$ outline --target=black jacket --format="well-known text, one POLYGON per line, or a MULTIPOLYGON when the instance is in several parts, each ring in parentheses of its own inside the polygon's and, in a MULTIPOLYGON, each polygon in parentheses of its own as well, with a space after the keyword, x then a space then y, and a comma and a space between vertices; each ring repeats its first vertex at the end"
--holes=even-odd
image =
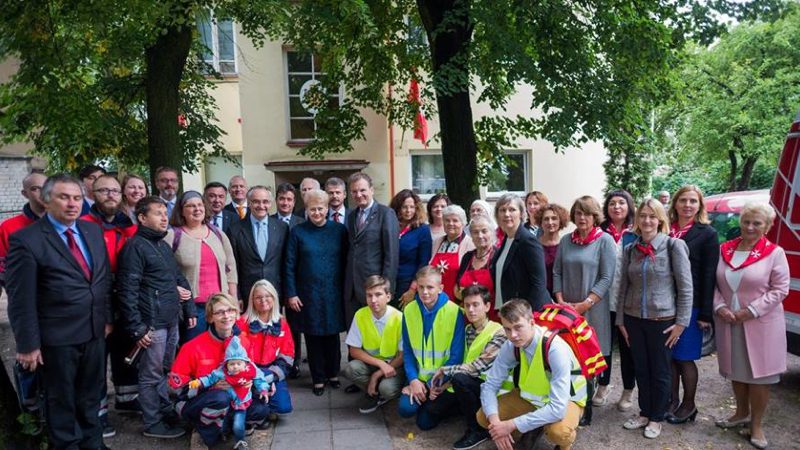
POLYGON ((75 222, 91 257, 91 280, 86 279, 77 261, 46 216, 35 223, 11 235, 7 260, 6 285, 8 296, 8 315, 19 353, 28 353, 46 346, 71 345, 83 344, 94 338, 104 338, 104 325, 112 323, 111 298, 111 274, 107 252, 100 227, 93 223, 81 220, 75 222))
POLYGON ((117 283, 117 296, 121 322, 128 335, 135 340, 141 339, 151 325, 155 330, 176 325, 182 308, 184 318, 197 317, 193 301, 181 302, 177 290, 177 285, 190 290, 190 285, 180 270, 170 247, 162 240, 166 234, 140 225, 135 235, 127 241, 118 258, 117 283))
POLYGON ((283 299, 282 281, 284 276, 284 255, 289 232, 289 228, 284 222, 270 217, 268 221, 268 238, 266 259, 262 260, 258 252, 253 231, 253 227, 249 211, 244 219, 232 226, 228 234, 236 262, 238 277, 238 286, 240 298, 247 307, 250 291, 255 282, 264 279, 271 282, 279 294, 283 299))
POLYGON ((502 270, 501 288, 504 302, 516 298, 525 299, 530 303, 534 311, 540 310, 543 305, 551 302, 551 298, 546 286, 546 272, 543 249, 540 243, 522 223, 517 230, 516 234, 509 250, 503 267, 498 268, 497 263, 502 251, 502 247, 496 250, 491 262, 490 269, 492 279, 496 281, 496 270, 502 270))
POLYGON ((711 323, 713 319, 713 313, 712 309, 714 292, 716 280, 716 270, 720 255, 718 236, 714 228, 709 225, 696 222, 682 238, 688 247, 693 286, 693 307, 699 308, 698 320, 711 323))

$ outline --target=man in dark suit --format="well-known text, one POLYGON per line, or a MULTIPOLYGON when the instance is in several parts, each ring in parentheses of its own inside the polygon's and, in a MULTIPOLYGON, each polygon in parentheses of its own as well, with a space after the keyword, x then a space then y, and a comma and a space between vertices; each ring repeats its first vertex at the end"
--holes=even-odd
POLYGON ((391 282, 393 291, 398 267, 399 251, 399 223, 393 210, 374 201, 374 190, 371 178, 366 173, 358 172, 350 176, 349 183, 351 196, 356 206, 346 219, 350 246, 347 261, 344 298, 347 323, 351 322, 356 311, 367 304, 363 284, 370 275, 380 275, 391 282))
POLYGON ((346 225, 346 217, 352 211, 343 204, 346 196, 346 188, 345 183, 341 178, 335 177, 330 177, 325 183, 325 190, 329 197, 329 205, 328 220, 334 221, 341 224, 346 225))
POLYGON ((98 416, 101 398, 100 387, 104 381, 105 336, 111 331, 111 271, 101 228, 96 224, 79 220, 83 198, 80 181, 68 175, 55 175, 47 179, 42 189, 42 197, 48 212, 42 219, 11 236, 7 266, 8 314, 17 345, 17 359, 24 369, 35 370, 39 367, 47 390, 46 407, 51 446, 57 449, 103 449, 102 428, 98 416))
POLYGON ((270 217, 281 221, 287 224, 290 229, 296 225, 305 221, 304 217, 299 216, 293 213, 296 203, 297 190, 291 183, 282 183, 277 187, 276 194, 277 212, 270 217))
POLYGON ((266 279, 274 285, 278 293, 282 296, 282 283, 284 268, 283 260, 285 247, 288 238, 289 226, 278 220, 269 220, 268 212, 272 201, 270 191, 264 186, 259 186, 252 187, 248 192, 247 197, 249 211, 245 219, 233 225, 230 230, 229 235, 237 265, 239 288, 239 296, 243 301, 246 309, 251 288, 255 282, 261 279, 266 279))
POLYGON ((170 167, 163 166, 157 168, 155 180, 156 188, 161 199, 166 202, 168 215, 171 217, 177 198, 180 182, 180 177, 178 171, 170 167))
POLYGON ((210 223, 227 234, 232 224, 241 220, 237 213, 225 208, 225 203, 227 196, 227 189, 224 184, 217 182, 209 182, 205 187, 203 193, 204 198, 210 207, 211 212, 210 223))
POLYGON ((229 180, 228 190, 231 198, 231 203, 225 206, 225 209, 238 215, 243 220, 248 211, 247 196, 248 189, 246 180, 242 176, 236 175, 229 180))

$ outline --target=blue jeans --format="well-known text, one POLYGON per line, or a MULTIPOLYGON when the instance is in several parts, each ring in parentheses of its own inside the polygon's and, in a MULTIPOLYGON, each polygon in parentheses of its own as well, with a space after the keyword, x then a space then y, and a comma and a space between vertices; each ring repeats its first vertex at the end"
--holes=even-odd
MULTIPOLYGON (((269 411, 278 414, 288 414, 293 411, 293 407, 288 387, 286 380, 275 381, 276 389, 275 394, 271 396, 268 401, 269 411)), ((257 365, 259 369, 268 374, 268 365, 257 365)))
POLYGON ((247 412, 246 410, 234 410, 232 413, 233 418, 232 429, 233 435, 236 441, 243 440, 245 435, 245 428, 247 412))
POLYGON ((140 358, 138 376, 139 400, 143 415, 144 424, 146 429, 160 422, 162 418, 162 408, 170 404, 168 393, 166 372, 172 365, 175 355, 178 338, 178 329, 177 324, 167 328, 155 330, 152 334, 152 344, 147 348, 142 350, 143 354, 140 358))

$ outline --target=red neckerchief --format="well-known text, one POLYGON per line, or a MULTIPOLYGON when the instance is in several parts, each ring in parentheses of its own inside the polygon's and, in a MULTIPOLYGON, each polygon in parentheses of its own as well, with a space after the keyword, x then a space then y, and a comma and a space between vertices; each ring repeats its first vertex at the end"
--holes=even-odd
POLYGON ((407 225, 400 231, 399 236, 401 238, 408 232, 412 229, 411 228, 410 225, 407 225))
POLYGON ((769 241, 766 237, 762 236, 749 253, 745 261, 737 267, 733 267, 732 260, 733 256, 736 249, 742 240, 742 236, 724 243, 720 245, 722 259, 730 266, 732 270, 736 271, 755 263, 764 258, 774 251, 777 246, 773 243, 769 241))
POLYGON ((581 238, 579 231, 577 229, 573 231, 571 235, 571 239, 574 244, 585 246, 590 244, 599 238, 604 234, 603 230, 599 227, 595 226, 587 235, 586 238, 581 238))
POLYGON ((636 242, 636 247, 642 255, 642 259, 649 256, 653 262, 655 260, 655 250, 651 243, 640 243, 636 242))
POLYGON ((626 227, 621 230, 617 230, 613 222, 609 221, 606 231, 608 233, 613 237, 616 243, 620 243, 619 242, 621 238, 624 233, 630 230, 630 226, 626 227))
POLYGON ((679 239, 683 238, 688 232, 694 224, 694 220, 692 220, 683 227, 679 229, 678 221, 672 223, 670 227, 669 236, 674 238, 679 239))

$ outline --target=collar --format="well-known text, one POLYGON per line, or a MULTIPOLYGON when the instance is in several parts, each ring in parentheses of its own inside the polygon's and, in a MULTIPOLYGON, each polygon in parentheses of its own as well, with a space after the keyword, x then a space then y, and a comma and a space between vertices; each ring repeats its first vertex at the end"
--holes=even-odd
POLYGON ((268 224, 269 215, 268 214, 261 220, 256 219, 252 214, 249 215, 252 225, 256 225, 260 223, 264 225, 265 226, 269 225, 268 224))
POLYGON ((145 225, 140 225, 137 229, 136 234, 146 239, 153 241, 159 241, 167 235, 167 231, 162 232, 149 227, 143 226, 145 225))
POLYGON ((374 199, 372 199, 366 208, 358 208, 361 209, 362 213, 365 213, 371 210, 374 205, 375 202, 374 199))
POLYGON ((523 349, 530 361, 532 359, 539 341, 540 341, 543 336, 541 329, 537 326, 535 326, 533 338, 530 344, 523 349))
POLYGON ((67 229, 71 229, 74 233, 80 235, 80 233, 76 225, 76 222, 74 222, 69 226, 62 223, 53 218, 48 212, 46 216, 51 224, 59 234, 64 234, 67 229))
POLYGON ((159 196, 160 199, 169 204, 174 206, 177 199, 177 196, 172 199, 173 200, 168 200, 164 198, 161 196, 159 196))
POLYGON ((96 203, 90 207, 90 214, 99 219, 99 222, 103 229, 124 228, 130 227, 134 224, 129 217, 124 213, 120 211, 117 212, 111 222, 106 221, 105 217, 99 210, 96 203))
POLYGON ((37 221, 40 217, 35 214, 30 206, 30 203, 26 203, 23 207, 23 214, 29 219, 35 221, 37 221))
POLYGON ((338 212, 342 217, 345 215, 346 209, 344 205, 342 205, 337 209, 330 208, 329 210, 329 214, 331 217, 334 213, 338 212))

